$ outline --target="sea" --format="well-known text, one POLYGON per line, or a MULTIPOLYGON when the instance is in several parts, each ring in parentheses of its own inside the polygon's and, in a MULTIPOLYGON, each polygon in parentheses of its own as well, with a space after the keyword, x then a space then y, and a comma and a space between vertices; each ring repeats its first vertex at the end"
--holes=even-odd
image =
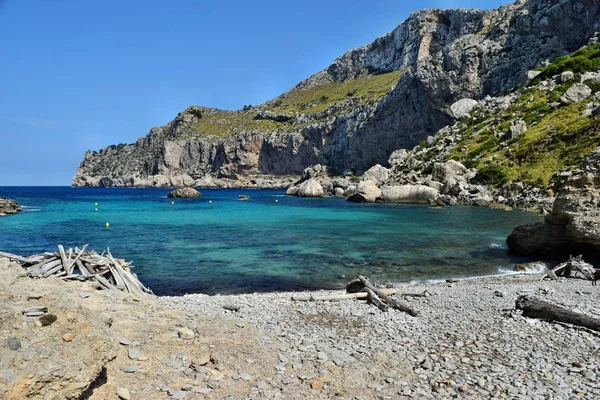
POLYGON ((358 204, 335 198, 310 198, 288 197, 283 190, 205 189, 199 199, 168 199, 168 189, 147 188, 0 187, 0 195, 17 201, 23 205, 23 213, 0 218, 0 250, 26 256, 56 249, 59 243, 67 248, 85 245, 99 253, 108 248, 115 257, 132 261, 137 277, 158 295, 181 295, 187 293, 223 294, 339 288, 360 273, 379 283, 403 284, 514 273, 513 264, 533 261, 527 258, 511 256, 504 242, 514 226, 542 221, 539 215, 521 210, 507 211, 461 206, 435 208, 428 205, 358 204), (247 195, 251 199, 239 200, 238 195, 247 195))

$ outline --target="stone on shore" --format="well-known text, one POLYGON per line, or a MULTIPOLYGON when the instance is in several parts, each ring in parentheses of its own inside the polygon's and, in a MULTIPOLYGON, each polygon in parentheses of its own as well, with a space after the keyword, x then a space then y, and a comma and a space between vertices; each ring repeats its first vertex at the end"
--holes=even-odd
POLYGON ((362 202, 372 203, 376 201, 382 195, 382 191, 377 186, 375 182, 371 180, 367 180, 359 183, 355 190, 355 192, 349 196, 347 200, 353 202, 364 203, 362 202))
POLYGON ((435 200, 439 195, 439 191, 428 186, 420 185, 401 185, 399 186, 384 186, 382 189, 382 195, 381 197, 384 202, 391 203, 428 203, 435 200))
POLYGON ((168 195, 169 198, 195 198, 200 197, 202 196, 200 192, 193 188, 189 187, 184 187, 186 188, 181 188, 171 191, 168 195))
POLYGON ((461 163, 454 160, 450 160, 444 163, 435 163, 433 167, 432 175, 432 179, 443 184, 447 183, 450 179, 461 180, 465 180, 464 176, 467 172, 467 168, 461 163))
POLYGON ((371 180, 377 183, 386 181, 389 178, 390 170, 384 167, 379 164, 376 164, 368 170, 363 174, 363 180, 371 180))
POLYGON ((295 195, 301 197, 320 197, 324 196, 325 192, 322 186, 317 179, 311 178, 297 185, 290 188, 286 191, 286 195, 295 195))

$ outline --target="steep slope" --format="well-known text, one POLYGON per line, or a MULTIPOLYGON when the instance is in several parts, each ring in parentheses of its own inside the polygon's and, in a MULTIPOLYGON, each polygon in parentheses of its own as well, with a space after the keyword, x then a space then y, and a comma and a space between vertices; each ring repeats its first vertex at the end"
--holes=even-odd
POLYGON ((191 106, 166 126, 154 129, 134 144, 111 146, 98 152, 87 152, 73 181, 73 186, 169 186, 214 184, 213 178, 238 178, 260 174, 298 174, 307 166, 320 163, 335 171, 362 171, 377 163, 384 164, 395 149, 411 147, 453 121, 449 106, 461 98, 480 99, 488 95, 497 95, 525 81, 528 71, 543 62, 578 49, 600 28, 600 4, 592 0, 528 0, 490 11, 466 10, 425 10, 415 13, 391 32, 369 44, 346 53, 325 70, 314 75, 279 97, 260 106, 240 111, 227 111, 191 106))

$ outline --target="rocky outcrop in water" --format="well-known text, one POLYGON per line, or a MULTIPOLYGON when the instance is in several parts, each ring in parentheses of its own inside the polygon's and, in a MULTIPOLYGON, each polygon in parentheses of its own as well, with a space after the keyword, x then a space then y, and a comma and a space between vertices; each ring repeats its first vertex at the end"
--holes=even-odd
POLYGON ((15 201, 4 198, 0 198, 0 216, 6 215, 15 214, 22 211, 22 207, 15 201))
MULTIPOLYGON (((577 49, 599 29, 600 3, 588 0, 571 0, 558 2, 547 0, 528 0, 494 10, 426 10, 415 13, 391 32, 369 44, 346 53, 327 68, 299 84, 289 92, 261 106, 238 112, 227 112, 201 107, 192 107, 181 113, 166 126, 152 129, 148 135, 133 144, 111 146, 98 152, 87 152, 73 180, 73 186, 198 186, 199 182, 214 179, 239 179, 252 174, 298 174, 309 165, 324 164, 339 172, 351 170, 362 172, 376 164, 386 165, 389 156, 397 149, 410 148, 458 117, 465 117, 475 100, 503 92, 529 79, 528 71, 544 61, 577 49), (381 97, 370 99, 349 91, 347 100, 335 102, 322 110, 283 112, 277 109, 279 103, 296 94, 358 79, 376 79, 381 73, 402 71, 393 88, 381 97), (245 129, 246 119, 266 123, 259 129, 245 129), (461 102, 461 107, 450 107, 461 99, 475 99, 461 102), (228 128, 235 121, 237 129, 228 128)), ((321 98, 329 98, 326 91, 321 98)))
POLYGON ((200 192, 193 188, 189 187, 184 187, 186 188, 180 188, 172 191, 168 193, 167 197, 170 198, 195 198, 200 197, 202 196, 200 192))
POLYGON ((580 168, 573 171, 565 171, 560 175, 564 180, 561 184, 555 200, 552 212, 546 216, 544 222, 533 225, 520 226, 514 229, 507 241, 510 251, 521 254, 556 255, 582 254, 594 257, 600 256, 600 147, 586 158, 580 168))

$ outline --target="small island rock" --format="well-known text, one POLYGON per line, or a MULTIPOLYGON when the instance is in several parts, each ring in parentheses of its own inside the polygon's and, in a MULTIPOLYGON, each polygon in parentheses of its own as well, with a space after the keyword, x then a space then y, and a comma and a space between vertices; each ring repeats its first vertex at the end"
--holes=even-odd
POLYGON ((5 215, 15 214, 21 211, 22 211, 22 209, 20 205, 15 201, 4 198, 0 198, 0 216, 5 215))
POLYGON ((202 196, 200 192, 193 188, 189 187, 184 187, 186 188, 180 188, 172 191, 168 194, 168 198, 193 198, 200 197, 202 196))

